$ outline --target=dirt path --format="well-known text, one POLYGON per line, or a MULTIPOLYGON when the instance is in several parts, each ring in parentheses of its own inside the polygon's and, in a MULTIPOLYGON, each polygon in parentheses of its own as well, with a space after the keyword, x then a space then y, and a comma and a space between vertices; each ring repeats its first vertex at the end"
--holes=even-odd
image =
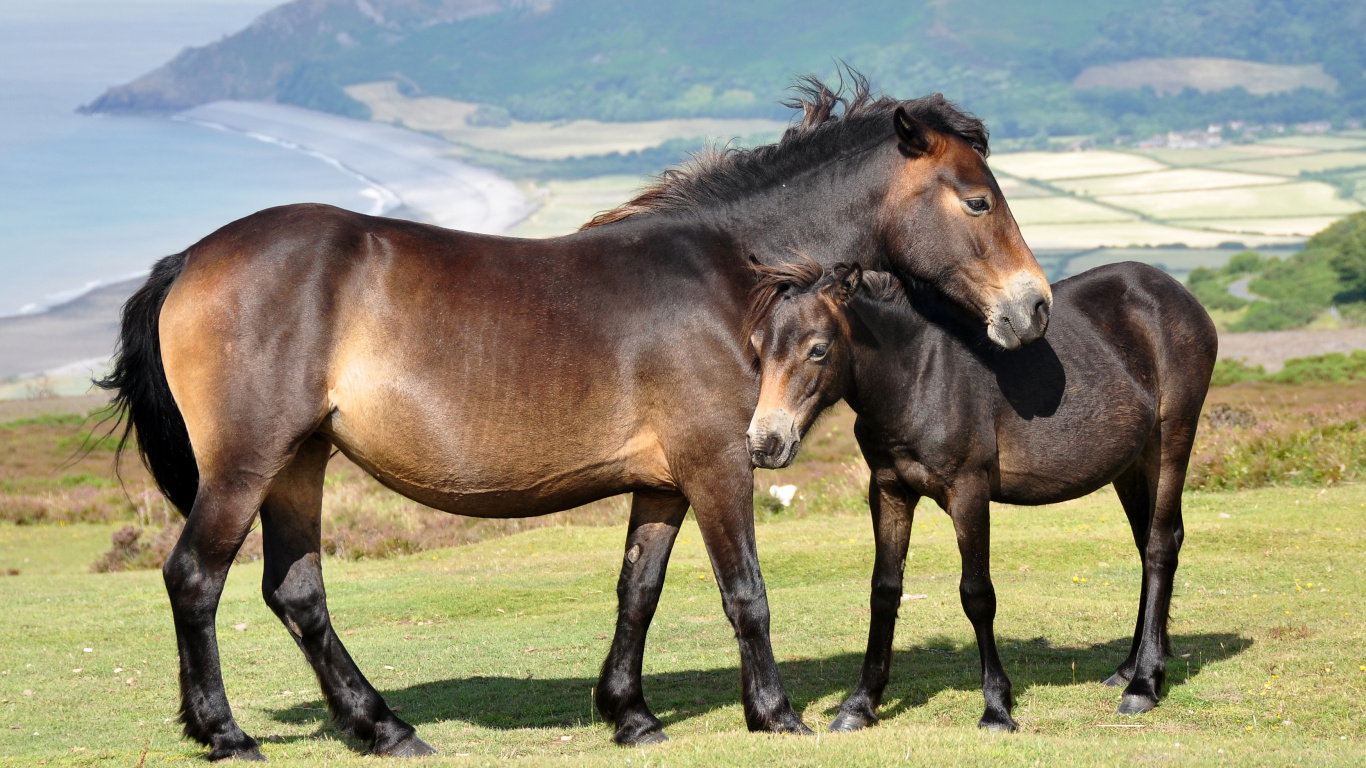
POLYGON ((1243 358, 1250 364, 1261 364, 1269 373, 1280 370, 1287 359, 1323 354, 1329 352, 1350 352, 1357 349, 1366 349, 1366 328, 1350 328, 1334 330, 1307 330, 1237 333, 1221 333, 1219 340, 1219 358, 1243 358))

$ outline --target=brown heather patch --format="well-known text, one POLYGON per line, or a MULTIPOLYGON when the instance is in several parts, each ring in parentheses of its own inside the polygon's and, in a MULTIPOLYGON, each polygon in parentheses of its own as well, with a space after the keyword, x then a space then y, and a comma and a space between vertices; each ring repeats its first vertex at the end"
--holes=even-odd
POLYGON ((1242 384, 1212 389, 1202 417, 1187 478, 1188 490, 1230 490, 1271 486, 1322 486, 1366 478, 1366 391, 1358 381, 1339 384, 1280 385, 1242 384))
POLYGON ((1292 640, 1307 639, 1315 634, 1314 630, 1310 629, 1307 625, 1296 626, 1287 624, 1273 627, 1267 633, 1268 637, 1275 640, 1292 640))

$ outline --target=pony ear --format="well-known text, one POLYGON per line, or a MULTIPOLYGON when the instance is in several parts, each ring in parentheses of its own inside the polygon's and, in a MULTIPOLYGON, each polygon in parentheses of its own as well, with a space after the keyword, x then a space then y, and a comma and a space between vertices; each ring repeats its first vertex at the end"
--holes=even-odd
POLYGON ((895 112, 893 118, 895 132, 898 138, 900 149, 909 157, 918 157, 926 153, 930 148, 932 140, 930 129, 922 122, 913 117, 902 107, 898 107, 895 112))
POLYGON ((834 285, 835 297, 840 304, 844 304, 851 300, 861 290, 863 279, 863 268, 857 263, 838 266, 845 271, 837 279, 834 285))

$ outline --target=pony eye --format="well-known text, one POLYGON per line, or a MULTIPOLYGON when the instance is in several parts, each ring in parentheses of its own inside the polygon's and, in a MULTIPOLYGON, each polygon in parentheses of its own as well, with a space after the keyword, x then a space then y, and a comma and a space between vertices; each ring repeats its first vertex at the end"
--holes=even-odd
POLYGON ((810 352, 809 358, 814 361, 818 361, 824 358, 827 354, 829 349, 829 345, 825 343, 821 343, 814 346, 810 352))
POLYGON ((971 215, 979 215, 987 213, 990 209, 990 204, 986 198, 981 197, 969 198, 962 201, 963 205, 971 215))

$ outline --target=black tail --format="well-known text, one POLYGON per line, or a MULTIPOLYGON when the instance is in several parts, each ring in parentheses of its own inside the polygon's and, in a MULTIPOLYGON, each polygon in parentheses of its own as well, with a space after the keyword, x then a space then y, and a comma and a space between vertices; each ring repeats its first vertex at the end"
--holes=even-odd
POLYGON ((132 433, 136 430, 137 447, 143 462, 166 497, 184 515, 188 515, 196 497, 199 475, 184 420, 172 396, 162 363, 159 336, 159 316, 166 296, 185 264, 187 252, 163 258, 155 264, 146 283, 127 300, 122 309, 120 336, 112 370, 107 377, 94 383, 102 389, 113 391, 113 418, 126 422, 116 453, 116 463, 121 456, 132 433))

